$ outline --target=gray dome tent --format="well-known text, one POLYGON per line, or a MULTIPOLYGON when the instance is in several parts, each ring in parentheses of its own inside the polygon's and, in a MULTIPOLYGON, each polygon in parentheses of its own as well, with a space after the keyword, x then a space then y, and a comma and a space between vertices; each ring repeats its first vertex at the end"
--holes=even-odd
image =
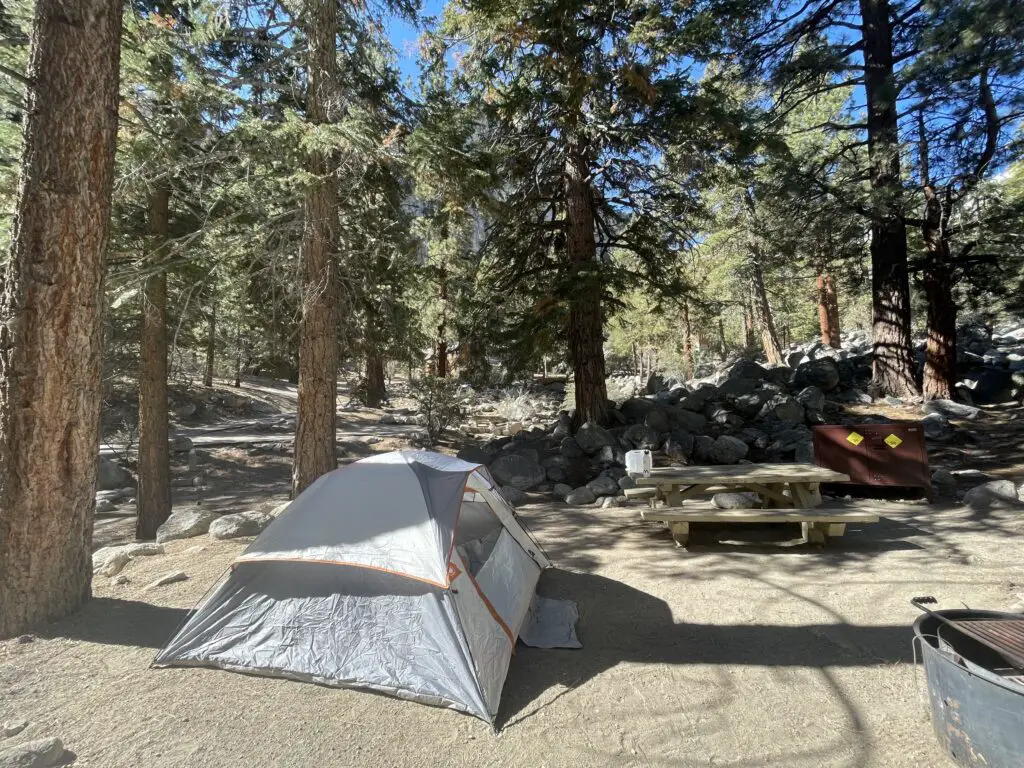
POLYGON ((515 641, 526 620, 539 576, 550 563, 497 490, 486 468, 435 453, 404 451, 373 456, 326 474, 310 486, 237 558, 224 578, 156 657, 154 666, 204 666, 343 687, 363 688, 469 713, 493 723, 515 641))

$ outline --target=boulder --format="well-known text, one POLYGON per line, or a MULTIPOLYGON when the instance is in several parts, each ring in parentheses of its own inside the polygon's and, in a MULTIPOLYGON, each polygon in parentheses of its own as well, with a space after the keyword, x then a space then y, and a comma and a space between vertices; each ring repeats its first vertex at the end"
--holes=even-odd
POLYGON ((760 508, 764 505, 761 499, 757 494, 749 492, 737 492, 733 493, 721 493, 715 494, 712 498, 712 503, 717 507, 724 510, 733 509, 755 509, 760 508))
POLYGON ((104 547, 95 551, 92 555, 92 564, 94 573, 110 577, 117 575, 132 558, 143 556, 159 555, 164 553, 164 548, 160 544, 148 542, 138 542, 129 544, 117 546, 104 547))
POLYGON ((777 395, 766 402, 759 413, 759 418, 765 420, 783 421, 803 423, 805 414, 803 406, 792 397, 777 395))
POLYGON ((681 462, 688 461, 693 454, 695 439, 693 435, 685 432, 675 431, 670 434, 665 441, 662 449, 666 456, 674 461, 681 462))
POLYGON ((585 486, 571 491, 565 498, 566 503, 570 505, 584 505, 591 504, 596 500, 596 496, 590 488, 585 486))
POLYGON ((773 387, 780 393, 788 393, 791 387, 793 372, 791 368, 784 366, 779 366, 768 369, 766 381, 762 383, 762 388, 769 387, 773 387))
POLYGON ((712 385, 703 386, 688 394, 679 402, 680 408, 686 411, 698 412, 702 411, 706 402, 717 395, 717 389, 712 385))
POLYGON ((748 447, 742 440, 728 435, 723 435, 715 439, 708 452, 708 458, 713 462, 719 464, 733 464, 741 459, 745 458, 748 452, 748 447))
POLYGON ((734 399, 732 405, 736 412, 745 419, 752 419, 756 417, 766 402, 771 399, 772 395, 768 390, 761 389, 750 393, 742 395, 734 399))
POLYGON ((1012 480, 994 480, 969 489, 962 500, 974 511, 984 511, 994 509, 1002 509, 1022 506, 1018 496, 1016 485, 1012 480))
POLYGON ((558 498, 564 499, 573 492, 573 488, 567 484, 561 483, 556 483, 552 489, 552 495, 558 498))
POLYGON ((186 453, 193 449, 193 441, 189 438, 185 436, 176 436, 169 439, 169 449, 172 454, 177 453, 186 453))
POLYGON ((546 477, 546 470, 536 461, 535 457, 519 453, 514 453, 499 458, 490 465, 489 469, 492 475, 501 486, 510 486, 525 491, 545 481, 546 477))
POLYGON ((746 359, 740 359, 730 368, 727 374, 727 380, 744 379, 750 379, 755 381, 759 381, 765 379, 767 375, 767 370, 759 364, 753 361, 746 359))
POLYGON ((470 445, 461 448, 457 454, 457 458, 473 464, 486 464, 491 461, 492 457, 488 452, 479 447, 470 445))
POLYGON ((746 427, 733 434, 734 436, 741 440, 749 446, 761 450, 765 449, 771 441, 768 435, 759 429, 752 427, 746 427))
POLYGON ((600 507, 604 509, 611 508, 616 508, 621 506, 621 502, 619 498, 615 496, 605 496, 599 500, 600 502, 600 507))
POLYGON ((964 378, 964 383, 971 393, 972 402, 982 404, 992 404, 1006 402, 1012 398, 1013 382, 1010 372, 1006 370, 989 367, 978 373, 964 378))
POLYGON ((643 424, 636 424, 626 429, 623 436, 632 448, 643 450, 657 450, 660 446, 662 441, 658 431, 650 427, 643 424))
POLYGON ((928 414, 921 420, 924 430, 926 438, 936 441, 946 441, 953 437, 956 432, 956 429, 943 414, 933 412, 928 414))
POLYGON ((794 377, 795 386, 802 389, 811 386, 817 387, 824 392, 830 392, 840 384, 840 373, 835 361, 830 358, 823 358, 802 363, 797 367, 794 377))
POLYGON ((935 469, 931 476, 931 482, 934 492, 939 498, 950 499, 955 499, 957 490, 957 480, 955 475, 947 469, 935 469))
POLYGON ((673 420, 675 427, 689 433, 700 434, 706 430, 707 426, 707 421, 703 415, 689 410, 680 409, 673 413, 673 420))
POLYGON ((657 432, 668 432, 671 428, 671 420, 668 412, 659 408, 651 410, 646 416, 644 420, 644 424, 651 429, 657 432))
POLYGON ((951 419, 974 420, 982 413, 981 409, 965 404, 946 399, 934 399, 924 403, 922 407, 923 412, 927 414, 936 413, 951 419))
POLYGON ((501 486, 499 490, 503 498, 513 507, 519 506, 527 503, 528 497, 525 492, 514 486, 501 486))
POLYGON ((873 399, 871 395, 855 387, 851 387, 843 390, 834 396, 836 400, 847 403, 860 404, 869 404, 873 403, 873 399))
POLYGON ((602 448, 593 458, 595 462, 607 466, 617 465, 621 466, 625 466, 625 453, 620 447, 608 445, 602 448))
POLYGON ((582 449, 576 439, 570 436, 563 439, 559 446, 560 455, 568 459, 580 458, 585 455, 582 449))
POLYGON ((161 544, 174 540, 199 536, 207 533, 212 522, 218 518, 218 514, 199 508, 192 508, 174 512, 158 529, 156 537, 157 543, 161 544))
POLYGON ((622 477, 618 478, 617 483, 618 487, 623 490, 631 489, 637 487, 634 479, 628 475, 623 475, 622 477))
POLYGON ((50 768, 64 762, 65 750, 63 744, 56 736, 42 739, 26 742, 0 752, 0 768, 50 768))
POLYGON ((108 457, 100 456, 98 460, 97 473, 97 490, 113 490, 135 485, 135 479, 132 474, 108 457))
POLYGON ((182 581, 188 580, 188 575, 181 571, 167 573, 161 576, 143 588, 143 592, 159 587, 182 581))
POLYGON ((736 428, 741 427, 744 423, 742 417, 718 403, 709 403, 705 409, 705 416, 712 422, 727 428, 736 428))
POLYGON ((794 450, 794 461, 798 463, 815 464, 815 458, 813 444, 812 440, 805 440, 797 444, 794 450))
POLYGON ((710 460, 710 454, 715 442, 715 440, 709 436, 703 435, 698 435, 694 437, 694 444, 692 456, 695 461, 700 462, 705 462, 710 460))
POLYGON ((241 513, 225 515, 218 518, 210 523, 208 531, 210 537, 214 539, 229 539, 259 535, 274 519, 270 514, 258 511, 246 511, 241 513))
POLYGON ((590 481, 586 486, 593 492, 595 496, 599 496, 616 495, 620 489, 617 481, 610 477, 603 475, 590 481))
POLYGON ((657 402, 643 398, 632 398, 623 402, 618 410, 625 416, 627 423, 632 424, 640 424, 644 423, 646 418, 649 413, 655 410, 660 410, 662 406, 657 402))
MULTIPOLYGON (((574 439, 585 454, 593 456, 598 453, 606 446, 617 446, 617 441, 613 435, 605 429, 593 423, 587 423, 580 427, 574 439)), ((566 455, 564 451, 562 455, 566 455)))
POLYGON ((546 469, 546 479, 554 483, 564 483, 567 477, 566 471, 562 467, 556 466, 551 466, 546 469))
POLYGON ((826 398, 821 389, 815 386, 808 386, 799 391, 796 397, 796 401, 803 406, 807 413, 823 413, 826 403, 826 398))
POLYGON ((716 396, 721 399, 732 400, 738 397, 749 394, 755 391, 761 384, 760 380, 750 379, 739 379, 728 379, 719 385, 716 396))
POLYGON ((277 518, 286 511, 291 504, 291 500, 279 504, 275 506, 270 510, 268 514, 273 518, 277 518))
POLYGON ((647 394, 653 395, 659 393, 667 388, 664 376, 658 373, 652 373, 648 378, 645 389, 647 394))

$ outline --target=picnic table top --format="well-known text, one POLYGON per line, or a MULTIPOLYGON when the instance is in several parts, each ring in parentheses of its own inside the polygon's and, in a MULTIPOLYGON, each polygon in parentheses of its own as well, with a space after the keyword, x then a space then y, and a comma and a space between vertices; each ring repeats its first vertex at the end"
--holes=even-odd
POLYGON ((631 474, 637 486, 692 485, 742 485, 746 483, 755 483, 759 484, 796 482, 801 483, 846 482, 850 480, 848 475, 810 464, 747 464, 720 466, 694 466, 653 468, 649 475, 631 474))

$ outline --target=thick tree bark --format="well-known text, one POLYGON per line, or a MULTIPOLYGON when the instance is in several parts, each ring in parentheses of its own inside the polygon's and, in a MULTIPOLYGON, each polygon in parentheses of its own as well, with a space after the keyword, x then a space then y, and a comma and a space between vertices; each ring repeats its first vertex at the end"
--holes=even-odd
MULTIPOLYGON (((168 357, 166 318, 167 274, 162 270, 146 278, 143 295, 139 388, 139 445, 136 538, 140 540, 154 540, 158 528, 169 517, 171 510, 169 455, 168 397, 167 393, 168 357)), ((169 191, 165 185, 155 190, 150 201, 149 220, 152 259, 157 262, 162 260, 168 232, 169 206, 169 191)))
POLYGON ((601 287, 592 270, 596 264, 595 205, 589 164, 584 149, 573 140, 567 154, 565 173, 566 197, 566 248, 575 289, 570 299, 567 337, 570 361, 573 367, 575 395, 574 429, 588 422, 604 424, 608 417, 608 409, 603 340, 603 315, 601 303, 601 287))
POLYGON ((822 343, 838 349, 841 345, 840 334, 838 300, 833 277, 829 274, 823 272, 818 275, 816 283, 820 332, 822 343))
POLYGON ((923 394, 926 399, 952 398, 957 378, 957 357, 956 338, 957 306, 953 293, 954 277, 947 226, 948 209, 930 185, 924 188, 926 204, 922 233, 926 254, 922 277, 927 307, 927 329, 928 335, 923 382, 923 394))
POLYGON ((27 105, 23 126, 24 146, 11 250, 0 301, 0 639, 75 611, 90 596, 92 530, 100 422, 101 323, 103 260, 107 244, 116 137, 122 2, 118 0, 37 0, 27 70, 27 105))
MULTIPOLYGON (((335 450, 337 385, 336 268, 333 252, 336 239, 337 195, 331 159, 324 151, 317 149, 309 153, 306 170, 312 177, 305 194, 301 273, 302 291, 302 314, 300 325, 297 428, 293 464, 292 493, 295 497, 319 477, 337 467, 335 450)), ((338 104, 337 87, 336 44, 338 0, 305 0, 303 21, 308 46, 307 63, 307 121, 313 126, 329 123, 338 104)))
POLYGON ((379 408, 387 396, 385 383, 384 366, 384 361, 377 349, 371 348, 367 355, 366 370, 366 406, 373 408, 379 408))
POLYGON ((439 378, 446 378, 448 374, 448 345, 447 341, 443 336, 446 330, 443 323, 438 326, 438 339, 435 352, 435 375, 439 378))
POLYGON ((914 357, 911 342, 911 318, 906 229, 900 210, 901 189, 897 102, 898 93, 895 81, 890 20, 891 9, 888 0, 860 0, 865 70, 864 80, 867 105, 867 132, 873 196, 871 230, 874 359, 873 364, 873 388, 880 393, 900 397, 917 394, 914 357))
POLYGON ((751 302, 753 319, 760 337, 765 356, 770 365, 781 365, 783 361, 782 351, 778 338, 771 308, 766 292, 760 254, 755 251, 749 261, 751 302))
POLYGON ((215 370, 216 352, 216 296, 211 299, 210 309, 208 315, 208 324, 206 346, 206 355, 204 377, 204 386, 208 387, 212 387, 215 370))

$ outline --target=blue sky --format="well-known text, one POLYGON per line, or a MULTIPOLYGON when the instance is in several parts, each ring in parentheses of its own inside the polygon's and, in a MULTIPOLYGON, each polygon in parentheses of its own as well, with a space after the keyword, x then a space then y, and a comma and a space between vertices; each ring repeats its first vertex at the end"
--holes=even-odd
MULTIPOLYGON (((416 78, 418 74, 416 43, 422 30, 406 21, 392 17, 388 21, 388 29, 389 37, 398 54, 399 60, 399 67, 403 78, 416 78)), ((423 0, 419 18, 420 25, 429 17, 439 17, 445 4, 443 0, 423 0)))

